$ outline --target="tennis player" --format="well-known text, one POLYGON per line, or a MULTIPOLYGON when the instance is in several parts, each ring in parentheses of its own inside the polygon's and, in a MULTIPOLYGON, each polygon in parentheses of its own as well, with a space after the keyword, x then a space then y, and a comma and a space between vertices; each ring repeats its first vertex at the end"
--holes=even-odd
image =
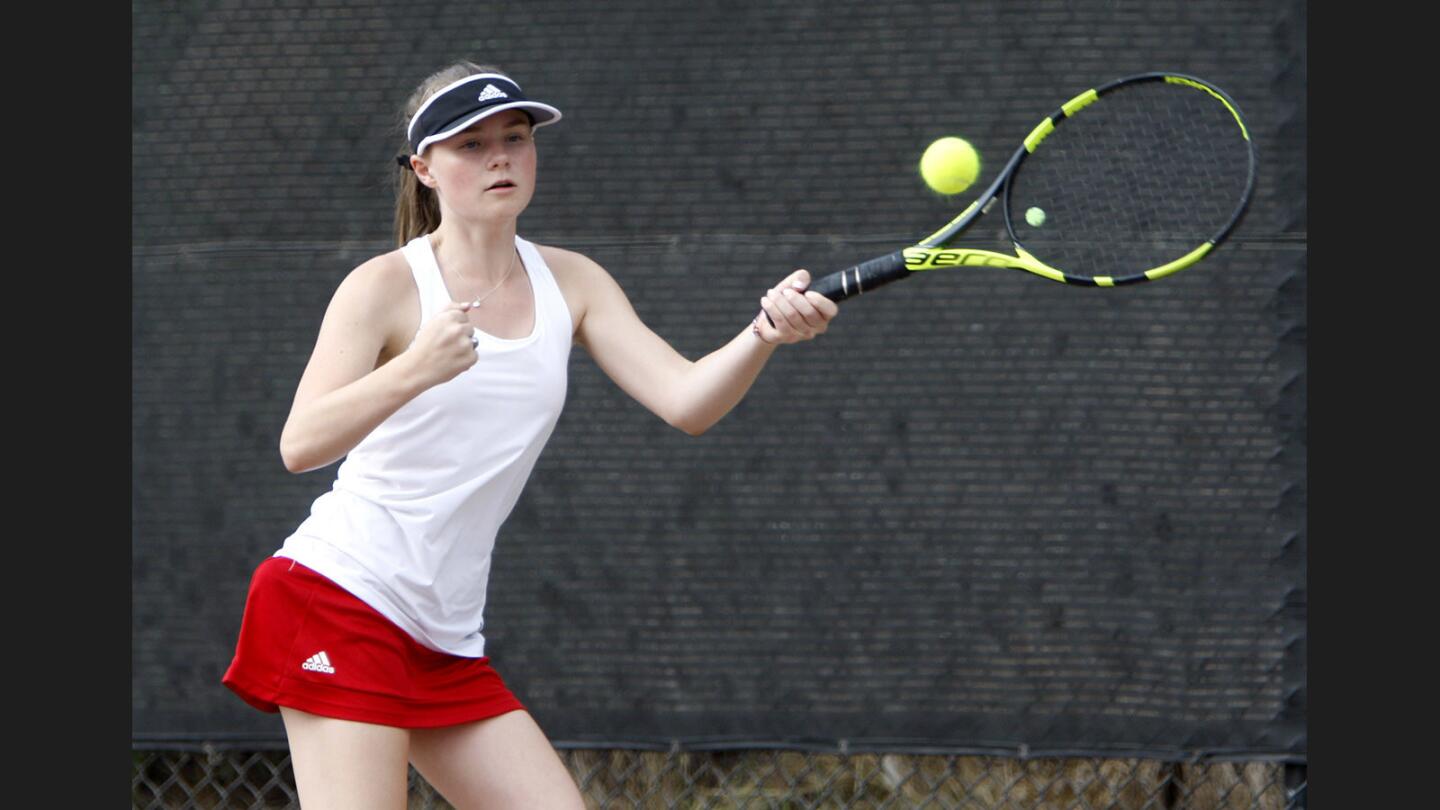
POLYGON ((493 545, 561 412, 571 343, 581 344, 618 386, 665 421, 689 434, 701 434, 738 404, 778 346, 823 334, 838 308, 822 295, 804 292, 810 276, 800 269, 763 294, 760 315, 726 344, 691 363, 641 322, 620 286, 600 265, 580 254, 519 238, 516 221, 533 197, 538 174, 534 130, 561 120, 559 109, 526 96, 516 82, 496 69, 463 62, 427 78, 406 103, 406 149, 399 161, 395 224, 398 249, 363 262, 340 283, 327 309, 281 436, 280 451, 287 469, 298 474, 343 460, 333 484, 280 549, 253 572, 235 656, 222 681, 249 704, 283 717, 301 801, 307 810, 406 807, 409 762, 456 808, 583 808, 576 785, 539 726, 490 665, 485 653, 483 613, 493 545))

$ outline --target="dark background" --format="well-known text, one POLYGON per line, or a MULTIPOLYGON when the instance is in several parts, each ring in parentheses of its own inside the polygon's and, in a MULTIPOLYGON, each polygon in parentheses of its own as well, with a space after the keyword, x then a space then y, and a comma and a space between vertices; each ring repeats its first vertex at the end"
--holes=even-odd
POLYGON ((281 738, 279 719, 253 711, 218 684, 233 647, 250 572, 299 523, 335 468, 291 477, 278 462, 278 435, 331 291, 350 268, 388 247, 399 107, 418 80, 457 57, 498 64, 567 118, 539 132, 540 189, 521 223, 522 236, 587 253, 614 273, 647 323, 689 357, 698 358, 746 326, 760 292, 799 265, 820 274, 918 239, 952 216, 955 204, 926 190, 914 170, 922 149, 940 134, 968 137, 993 171, 1041 116, 1082 89, 1128 73, 1165 69, 1200 75, 1226 88, 1244 110, 1261 153, 1260 185, 1246 220, 1214 258, 1161 284, 1106 291, 1074 289, 1002 270, 932 276, 850 303, 823 339, 779 352, 746 401, 703 438, 684 437, 626 398, 577 350, 566 411, 498 545, 486 618, 490 657, 555 741, 839 740, 907 745, 1304 753, 1305 565, 1306 8, 1297 2, 681 3, 347 3, 136 3, 132 12, 133 546, 132 735, 142 741, 281 738))

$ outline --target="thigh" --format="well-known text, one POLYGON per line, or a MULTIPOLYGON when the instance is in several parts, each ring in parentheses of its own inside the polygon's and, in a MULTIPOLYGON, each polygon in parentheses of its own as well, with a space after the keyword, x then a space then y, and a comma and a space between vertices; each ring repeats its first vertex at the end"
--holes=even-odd
POLYGON ((474 810, 538 808, 545 810, 584 810, 577 785, 538 725, 526 711, 516 710, 488 719, 459 725, 432 729, 415 729, 411 731, 410 762, 458 810, 474 810))
POLYGON ((306 810, 404 810, 408 802, 408 776, 409 730, 320 716, 281 706, 301 805, 306 810))

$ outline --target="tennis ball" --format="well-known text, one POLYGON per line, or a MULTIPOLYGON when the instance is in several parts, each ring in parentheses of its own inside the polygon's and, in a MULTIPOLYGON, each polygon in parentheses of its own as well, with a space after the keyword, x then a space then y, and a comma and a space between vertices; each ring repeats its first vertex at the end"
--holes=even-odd
POLYGON ((961 192, 974 182, 980 171, 980 159, 975 149, 966 141, 957 137, 943 137, 931 143, 922 156, 919 166, 921 175, 929 187, 939 193, 949 195, 961 192))
POLYGON ((1025 212, 1025 219, 1027 223, 1033 227, 1039 227, 1043 225, 1046 219, 1046 215, 1042 208, 1032 207, 1025 212))

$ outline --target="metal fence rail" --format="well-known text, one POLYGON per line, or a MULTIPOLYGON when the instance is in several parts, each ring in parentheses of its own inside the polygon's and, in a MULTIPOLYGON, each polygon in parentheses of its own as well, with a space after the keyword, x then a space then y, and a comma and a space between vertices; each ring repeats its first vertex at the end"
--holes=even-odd
MULTIPOLYGON (((718 808, 833 809, 844 808, 939 808, 971 810, 1305 810, 1306 766, 1269 761, 1170 761, 1089 757, 1020 759, 1015 757, 878 753, 832 754, 775 750, 713 751, 641 751, 625 749, 564 749, 560 752, 591 808, 718 808)), ((298 808, 288 750, 246 751, 207 749, 198 751, 134 751, 132 770, 132 806, 135 810, 197 808, 298 808)), ((450 806, 412 767, 409 809, 450 810, 450 806)))

